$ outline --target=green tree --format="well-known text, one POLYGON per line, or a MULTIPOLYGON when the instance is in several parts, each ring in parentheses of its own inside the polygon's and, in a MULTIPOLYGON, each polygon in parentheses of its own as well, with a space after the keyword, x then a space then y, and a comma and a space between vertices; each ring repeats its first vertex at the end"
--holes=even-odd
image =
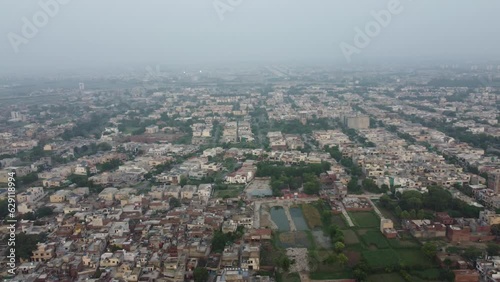
POLYGON ((358 281, 365 281, 365 280, 367 277, 368 276, 366 272, 360 269, 355 269, 353 272, 354 278, 358 281))
POLYGON ((496 256, 500 254, 500 245, 498 244, 493 243, 489 243, 488 245, 487 243, 487 251, 489 256, 496 256))
POLYGON ((304 185, 304 193, 311 195, 319 193, 320 188, 320 184, 318 180, 314 180, 312 181, 306 182, 304 185))
POLYGON ((171 197, 169 200, 169 206, 172 208, 181 207, 182 204, 181 204, 180 200, 174 197, 171 197))
POLYGON ((469 260, 473 261, 477 259, 477 258, 481 256, 482 252, 481 250, 475 247, 471 246, 472 247, 468 247, 463 253, 463 257, 469 260))
POLYGON ((390 201, 391 201, 389 196, 387 195, 382 195, 379 200, 381 205, 384 207, 389 207, 389 205, 390 201))
POLYGON ((50 207, 45 206, 36 210, 35 213, 36 218, 40 218, 48 216, 51 216, 53 213, 53 209, 50 207))
POLYGON ((410 217, 410 215, 408 211, 404 210, 405 211, 402 211, 400 215, 401 219, 409 219, 410 217))
POLYGON ((337 257, 339 264, 343 267, 347 264, 348 260, 348 257, 344 254, 342 253, 337 256, 337 257))
POLYGON ((335 252, 340 253, 344 250, 345 246, 344 243, 340 242, 337 242, 334 244, 334 248, 335 252))
POLYGON ((185 186, 188 182, 188 181, 187 177, 183 176, 181 176, 179 183, 179 184, 181 187, 185 186))
POLYGON ((426 242, 422 247, 422 250, 425 255, 430 258, 434 258, 436 256, 437 252, 437 247, 434 243, 430 242, 426 242))
POLYGON ((198 267, 196 268, 195 268, 193 273, 194 279, 195 282, 204 282, 208 281, 209 275, 208 271, 206 268, 198 267))
POLYGON ((491 226, 491 231, 493 235, 500 236, 500 224, 495 224, 491 226))

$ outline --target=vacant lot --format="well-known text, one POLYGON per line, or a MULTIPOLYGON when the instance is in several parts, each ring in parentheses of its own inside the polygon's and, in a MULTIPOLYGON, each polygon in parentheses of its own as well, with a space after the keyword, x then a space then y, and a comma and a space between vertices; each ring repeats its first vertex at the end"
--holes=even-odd
POLYGON ((240 195, 244 188, 244 186, 240 185, 241 186, 233 185, 229 185, 227 189, 221 190, 216 190, 214 194, 214 197, 219 198, 229 197, 230 198, 236 197, 239 195, 240 195))
POLYGON ((320 214, 317 209, 313 206, 309 204, 304 204, 300 207, 302 208, 303 215, 310 229, 318 228, 322 228, 322 223, 320 214))
POLYGON ((311 247, 311 243, 308 238, 306 233, 302 231, 299 231, 295 232, 286 232, 280 233, 279 238, 280 243, 281 247, 286 248, 298 248, 302 247, 305 248, 309 248, 311 247))

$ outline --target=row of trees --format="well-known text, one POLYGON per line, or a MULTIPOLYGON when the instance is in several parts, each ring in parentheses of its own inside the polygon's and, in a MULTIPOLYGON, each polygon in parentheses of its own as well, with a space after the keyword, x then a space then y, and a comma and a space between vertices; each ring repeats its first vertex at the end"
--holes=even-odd
POLYGON ((220 230, 215 231, 211 242, 212 250, 212 252, 217 253, 222 253, 226 245, 228 245, 232 243, 241 238, 244 234, 244 227, 240 225, 241 226, 238 226, 235 232, 232 232, 224 233, 220 230))
POLYGON ((399 217, 403 219, 415 219, 432 218, 434 214, 427 212, 428 210, 437 212, 441 212, 445 211, 453 217, 473 217, 478 218, 481 208, 469 205, 461 200, 452 197, 450 192, 438 186, 430 186, 427 193, 421 193, 417 191, 406 191, 401 194, 394 195, 394 201, 389 195, 383 195, 380 199, 380 203, 385 207, 391 210, 399 217))
POLYGON ((330 169, 330 164, 326 162, 322 162, 321 164, 312 164, 286 167, 279 163, 262 162, 257 164, 257 168, 256 177, 271 177, 271 186, 274 196, 281 196, 281 189, 287 189, 296 190, 303 186, 304 188, 304 192, 311 195, 319 193, 321 186, 318 176, 322 173, 330 169))
POLYGON ((344 166, 350 175, 354 177, 358 177, 362 175, 362 169, 349 158, 345 157, 343 157, 338 146, 328 147, 330 146, 325 146, 325 151, 329 153, 332 158, 333 158, 343 166, 344 166))
POLYGON ((85 121, 78 122, 74 128, 65 130, 61 136, 66 141, 72 138, 77 137, 95 137, 100 135, 106 123, 110 116, 109 114, 98 114, 94 113, 89 120, 85 121))

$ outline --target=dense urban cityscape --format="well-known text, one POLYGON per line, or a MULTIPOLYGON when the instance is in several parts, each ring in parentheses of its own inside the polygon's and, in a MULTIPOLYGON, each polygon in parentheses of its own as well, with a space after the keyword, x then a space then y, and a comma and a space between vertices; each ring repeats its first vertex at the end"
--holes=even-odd
POLYGON ((4 0, 0 2, 0 276, 1 282, 500 282, 500 37, 500 1, 471 0, 250 0, 4 0))
POLYGON ((4 219, 2 253, 9 253, 9 227, 15 226, 14 269, 7 254, 2 261, 3 276, 15 281, 328 281, 336 279, 374 281, 497 281, 500 264, 500 135, 498 103, 500 68, 488 65, 459 66, 454 64, 411 68, 395 67, 336 69, 325 67, 273 65, 235 70, 217 69, 162 70, 162 65, 105 77, 44 77, 45 84, 28 85, 19 77, 4 78, 1 85, 3 110, 0 115, 1 215, 4 219))

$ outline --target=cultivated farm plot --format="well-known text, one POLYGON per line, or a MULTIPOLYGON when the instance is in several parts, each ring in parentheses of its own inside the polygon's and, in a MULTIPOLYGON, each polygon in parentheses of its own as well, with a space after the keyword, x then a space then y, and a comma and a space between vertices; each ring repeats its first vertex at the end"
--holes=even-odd
POLYGON ((349 212, 349 215, 357 227, 366 228, 378 228, 380 225, 380 220, 378 216, 375 213, 371 212, 349 212))
POLYGON ((361 236, 361 237, 364 242, 368 247, 372 245, 376 246, 379 249, 384 249, 389 247, 389 245, 386 238, 384 237, 380 231, 376 230, 370 230, 361 236))
POLYGON ((214 194, 215 194, 214 197, 217 198, 222 198, 226 196, 226 197, 233 198, 238 196, 239 195, 240 195, 244 188, 244 186, 229 186, 227 189, 223 190, 216 190, 214 194))
POLYGON ((388 239, 389 244, 392 248, 399 249, 420 249, 421 247, 418 242, 417 242, 413 239, 388 239))
POLYGON ((405 280, 397 273, 389 273, 385 274, 376 274, 368 276, 367 280, 365 281, 370 282, 385 282, 389 281, 392 282, 404 282, 405 280))
POLYGON ((399 259, 396 252, 395 252, 391 249, 384 249, 380 250, 375 250, 365 251, 361 254, 367 261, 370 266, 374 268, 383 268, 397 264, 399 261, 399 259))
POLYGON ((340 213, 339 215, 332 215, 332 223, 342 229, 347 227, 347 225, 346 225, 343 217, 340 213))
POLYGON ((344 236, 344 242, 346 245, 350 245, 357 244, 360 242, 357 235, 356 234, 353 230, 342 230, 342 232, 344 236))
POLYGON ((301 247, 306 248, 310 248, 311 244, 307 237, 306 233, 302 231, 299 231, 295 232, 284 232, 279 234, 279 238, 280 244, 283 248, 291 248, 289 247, 297 248, 301 247))
POLYGON ((431 267, 433 266, 432 261, 428 259, 422 251, 415 249, 399 249, 394 251, 397 253, 397 254, 401 261, 408 265, 418 265, 426 267, 431 267))
POLYGON ((432 263, 420 250, 406 249, 400 249, 396 250, 390 249, 381 249, 377 250, 371 250, 362 252, 363 257, 365 258, 370 266, 374 268, 383 268, 397 264, 401 262, 409 266, 432 267, 432 263))
POLYGON ((427 281, 438 281, 440 277, 440 269, 436 268, 428 268, 430 269, 420 270, 419 271, 415 270, 410 272, 411 275, 427 281))
POLYGON ((322 224, 321 217, 318 210, 313 206, 309 204, 304 204, 303 203, 302 208, 303 215, 310 229, 313 229, 318 227, 321 228, 322 224))

